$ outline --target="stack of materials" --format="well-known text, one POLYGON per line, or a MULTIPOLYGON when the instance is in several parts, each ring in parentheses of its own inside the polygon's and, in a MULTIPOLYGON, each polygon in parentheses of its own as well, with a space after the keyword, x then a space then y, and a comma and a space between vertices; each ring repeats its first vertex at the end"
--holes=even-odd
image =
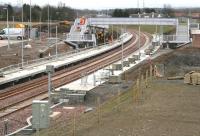
POLYGON ((192 71, 188 73, 187 73, 184 78, 184 83, 189 84, 196 85, 200 85, 200 73, 198 72, 192 71))

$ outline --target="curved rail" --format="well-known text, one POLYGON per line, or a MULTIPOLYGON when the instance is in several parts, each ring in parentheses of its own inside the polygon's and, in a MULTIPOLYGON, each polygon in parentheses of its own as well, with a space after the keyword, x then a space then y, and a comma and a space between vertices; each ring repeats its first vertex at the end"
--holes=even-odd
MULTIPOLYGON (((80 78, 82 72, 83 73, 84 72, 89 74, 97 70, 102 66, 106 66, 111 64, 121 59, 121 50, 119 47, 118 49, 110 52, 105 55, 101 56, 97 59, 98 58, 94 58, 91 64, 91 61, 89 61, 85 64, 80 67, 77 68, 72 70, 67 70, 67 72, 61 72, 55 75, 52 79, 52 81, 55 87, 58 87, 78 79, 80 78)), ((2 95, 2 98, 0 95, 0 99, 3 100, 4 100, 7 98, 17 96, 15 95, 20 94, 27 91, 33 91, 36 93, 30 93, 30 95, 26 97, 21 97, 21 99, 12 103, 5 105, 0 108, 0 111, 2 111, 10 108, 20 104, 28 100, 33 99, 38 96, 43 94, 47 93, 47 78, 43 79, 45 80, 38 81, 33 84, 28 85, 23 88, 18 88, 18 90, 20 89, 24 91, 19 91, 15 93, 9 93, 6 97, 6 94, 2 95)), ((124 50, 124 55, 127 56, 136 50, 138 49, 136 48, 138 47, 134 46, 138 44, 136 42, 135 44, 125 45, 124 50)), ((144 44, 146 40, 145 38, 145 34, 142 34, 141 37, 141 42, 142 46, 144 44)), ((16 109, 15 111, 12 112, 15 112, 24 108, 31 105, 25 105, 24 107, 20 107, 20 109, 16 109)), ((3 115, 6 116, 12 113, 7 113, 9 114, 3 115)))

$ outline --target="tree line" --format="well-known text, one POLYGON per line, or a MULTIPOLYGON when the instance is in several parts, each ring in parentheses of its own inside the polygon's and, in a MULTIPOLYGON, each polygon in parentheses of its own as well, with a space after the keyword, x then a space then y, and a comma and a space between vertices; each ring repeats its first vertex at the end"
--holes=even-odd
MULTIPOLYGON (((31 11, 32 11, 31 17, 31 21, 42 21, 44 22, 48 20, 48 7, 49 9, 49 19, 53 21, 56 20, 67 20, 72 21, 77 17, 85 16, 88 17, 96 17, 96 15, 100 12, 106 13, 107 14, 113 17, 128 17, 132 14, 144 13, 158 13, 163 15, 163 17, 174 17, 174 13, 178 11, 186 12, 186 9, 175 9, 173 8, 169 5, 164 5, 163 8, 146 8, 140 9, 136 8, 122 9, 113 9, 97 11, 98 10, 90 10, 86 9, 84 10, 74 9, 70 7, 67 7, 64 3, 60 2, 57 6, 46 5, 42 7, 41 7, 37 5, 32 5, 31 11)), ((13 6, 9 4, 5 5, 0 5, 0 21, 6 21, 7 19, 7 11, 5 10, 5 6, 8 10, 9 18, 10 21, 12 21, 14 16, 15 21, 21 21, 22 12, 21 14, 22 9, 21 7, 13 6)), ((25 4, 23 5, 24 21, 28 22, 30 19, 30 6, 29 4, 25 4)), ((189 10, 193 12, 193 11, 200 12, 199 8, 195 8, 197 9, 187 9, 187 11, 189 10)))
MULTIPOLYGON (((60 2, 56 8, 56 6, 46 5, 43 7, 39 7, 41 6, 35 5, 31 6, 31 20, 34 21, 47 21, 48 19, 48 8, 49 10, 49 18, 52 20, 74 20, 76 16, 76 10, 73 9, 69 7, 65 6, 65 4, 61 3, 60 2)), ((13 20, 13 16, 15 19, 15 21, 21 21, 22 13, 22 8, 18 7, 13 7, 13 6, 9 4, 7 5, 0 5, 0 21, 5 21, 7 18, 7 12, 5 8, 5 6, 8 10, 9 18, 10 21, 13 20)), ((28 4, 23 4, 23 17, 24 21, 29 21, 30 19, 30 5, 28 4)))
POLYGON ((173 8, 172 9, 170 5, 164 5, 164 7, 162 8, 147 8, 139 9, 137 8, 133 9, 135 8, 125 9, 114 9, 112 12, 112 17, 128 17, 133 14, 137 14, 141 13, 139 14, 145 13, 149 14, 150 13, 158 13, 164 15, 164 17, 174 17, 174 13, 175 11, 173 8))
POLYGON ((112 14, 113 17, 128 17, 132 14, 136 14, 144 12, 146 13, 150 13, 155 12, 153 13, 157 12, 156 9, 150 8, 139 9, 137 8, 133 9, 135 8, 132 8, 128 9, 114 9, 114 10, 112 14))

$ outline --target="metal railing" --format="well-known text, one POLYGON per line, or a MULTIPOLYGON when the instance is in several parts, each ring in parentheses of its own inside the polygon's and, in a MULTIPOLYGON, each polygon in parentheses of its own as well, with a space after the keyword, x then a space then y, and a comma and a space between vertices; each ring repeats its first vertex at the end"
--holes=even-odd
POLYGON ((191 23, 189 26, 191 30, 195 29, 193 30, 199 30, 200 26, 199 27, 199 23, 191 23))
POLYGON ((166 42, 184 42, 182 43, 186 42, 189 42, 189 36, 187 35, 163 35, 161 39, 161 41, 166 42))
POLYGON ((122 24, 135 25, 139 25, 137 24, 144 25, 171 25, 176 26, 178 21, 178 19, 168 18, 88 18, 88 24, 93 25, 113 25, 111 24, 116 25, 122 24))
MULTIPOLYGON (((27 68, 40 65, 45 64, 56 61, 65 59, 70 58, 75 55, 80 55, 84 53, 86 52, 84 51, 92 51, 96 49, 98 49, 98 50, 102 48, 108 47, 108 45, 113 44, 113 45, 119 42, 117 41, 113 41, 113 43, 108 43, 100 44, 97 46, 89 47, 82 49, 78 49, 64 53, 56 55, 54 55, 47 57, 39 59, 27 61, 23 63, 23 69, 22 67, 22 63, 20 63, 12 65, 2 68, 0 68, 1 73, 5 74, 4 75, 18 71, 23 70, 25 68, 27 68)), ((127 35, 127 37, 131 34, 127 34, 123 36, 123 40, 127 35)))
POLYGON ((84 41, 94 41, 95 39, 95 38, 94 34, 82 34, 84 35, 80 34, 67 34, 66 40, 69 41, 77 41, 75 42, 84 41))
POLYGON ((22 64, 22 63, 21 63, 16 64, 5 67, 0 69, 0 71, 1 71, 5 74, 7 74, 15 71, 19 71, 21 68, 21 71, 24 67, 25 67, 29 66, 33 64, 41 65, 42 64, 49 63, 49 62, 57 59, 58 57, 67 56, 74 54, 78 52, 78 50, 73 50, 75 51, 71 51, 63 54, 59 54, 56 58, 56 55, 54 55, 47 57, 39 59, 33 60, 28 61, 24 62, 23 61, 23 65, 22 64), (23 68, 22 68, 22 66, 23 66, 23 68))

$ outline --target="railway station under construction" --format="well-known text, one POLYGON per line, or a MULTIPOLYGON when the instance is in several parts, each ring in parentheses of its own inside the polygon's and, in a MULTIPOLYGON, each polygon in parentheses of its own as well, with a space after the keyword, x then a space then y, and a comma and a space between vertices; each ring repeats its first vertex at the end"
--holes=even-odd
MULTIPOLYGON (((71 125, 65 124, 68 130, 67 134, 72 134, 75 136, 76 131, 80 134, 90 127, 89 119, 79 122, 76 120, 82 112, 89 118, 97 123, 99 128, 104 119, 109 122, 106 118, 100 119, 112 112, 115 117, 114 111, 121 114, 122 110, 127 110, 127 115, 129 109, 124 109, 124 103, 136 105, 136 110, 141 110, 143 104, 149 106, 146 101, 155 97, 152 90, 156 89, 161 90, 161 83, 166 82, 172 86, 171 83, 180 78, 174 77, 170 78, 166 81, 166 75, 174 72, 168 65, 177 58, 167 58, 175 51, 167 47, 173 46, 174 48, 183 46, 190 47, 190 42, 192 42, 190 38, 190 24, 189 20, 184 24, 179 23, 178 19, 160 18, 77 18, 63 41, 74 49, 69 52, 29 62, 25 62, 0 69, 0 84, 2 91, 0 94, 1 109, 0 118, 2 119, 7 118, 16 112, 26 116, 22 117, 27 119, 28 124, 20 128, 11 130, 7 134, 8 121, 3 121, 4 133, 6 136, 17 135, 23 135, 40 134, 40 130, 46 136, 45 129, 50 128, 51 135, 59 135, 59 132, 52 132, 52 128, 51 123, 58 123, 57 120, 63 123, 62 118, 69 114, 69 118, 73 118, 71 125), (175 26, 176 30, 175 35, 166 35, 162 32, 154 35, 139 30, 143 25, 158 25, 162 31, 162 26, 168 25, 175 26), (104 37, 104 44, 98 47, 98 40, 97 29, 103 33, 114 25, 120 26, 121 31, 117 38, 113 38, 113 33, 106 41, 104 37), (126 30, 124 26, 129 25, 138 25, 138 30, 126 30), (93 91, 107 85, 112 88, 108 91, 93 91), (161 61, 159 57, 167 57, 161 61), (27 113, 21 113, 24 109, 27 113), (88 127, 83 125, 85 121, 88 127), (111 89, 115 90, 109 94, 111 89), (112 109, 110 113, 106 111, 112 109), (77 125, 81 129, 76 129, 77 125), (163 49, 166 44, 167 48, 163 49), (166 63, 162 61, 166 59, 166 63)), ((184 83, 199 85, 199 73, 191 72, 185 75, 184 83)), ((154 103, 152 105, 161 109, 160 105, 154 103)), ((116 134, 121 134, 124 127, 116 134)), ((104 135, 101 129, 99 135, 104 135)), ((112 133, 105 132, 105 136, 112 133)), ((182 82, 178 82, 178 84, 182 86, 182 82)), ((88 135, 94 135, 93 131, 88 135)), ((181 74, 188 70, 183 70, 181 74)), ((185 84, 186 88, 190 85, 185 84)), ((145 110, 141 113, 145 114, 145 110)), ((196 86, 193 86, 195 91, 196 86)), ((136 123, 139 116, 133 114, 138 117, 136 123)))

